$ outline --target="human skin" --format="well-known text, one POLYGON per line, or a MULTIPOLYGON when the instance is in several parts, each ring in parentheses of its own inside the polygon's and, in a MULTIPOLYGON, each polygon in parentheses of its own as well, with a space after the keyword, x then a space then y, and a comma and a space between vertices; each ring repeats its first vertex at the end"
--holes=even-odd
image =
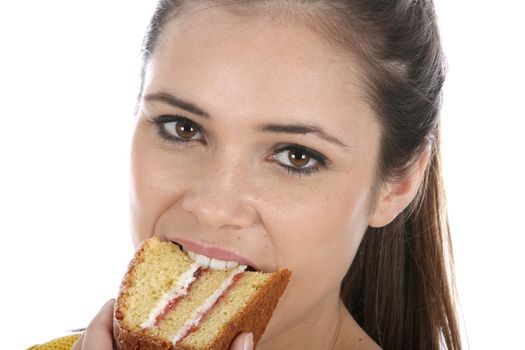
POLYGON ((257 349, 349 349, 359 344, 359 349, 375 349, 379 348, 356 323, 341 302, 339 296, 341 282, 351 263, 368 226, 384 226, 412 201, 428 159, 423 156, 414 171, 394 184, 380 183, 377 175, 380 133, 381 129, 372 108, 365 102, 358 63, 351 53, 331 46, 325 38, 298 20, 265 14, 242 16, 216 7, 188 12, 167 25, 147 66, 132 146, 132 173, 131 206, 134 245, 151 236, 180 243, 190 241, 205 249, 219 248, 243 257, 259 270, 270 271, 285 267, 292 271, 292 278, 278 305, 257 349), (313 132, 293 133, 264 130, 269 124, 282 126, 297 124, 317 127, 330 137, 324 138, 313 132), (305 153, 290 147, 294 144, 325 156, 327 165, 307 155, 303 164, 291 158, 305 153), (208 116, 200 115, 186 105, 175 106, 168 102, 168 94, 196 106, 208 116), (315 169, 308 175, 291 173, 284 166, 315 169), (162 123, 155 119, 161 116, 177 116, 186 118, 162 123), (173 143, 165 140, 166 135, 183 142, 173 143), (183 127, 187 132, 178 133, 176 127, 183 127))

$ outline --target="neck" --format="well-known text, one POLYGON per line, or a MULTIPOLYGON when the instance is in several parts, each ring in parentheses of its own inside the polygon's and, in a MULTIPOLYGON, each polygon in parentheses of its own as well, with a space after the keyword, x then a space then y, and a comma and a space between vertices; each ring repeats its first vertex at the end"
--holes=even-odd
POLYGON ((325 302, 315 309, 304 319, 276 337, 264 341, 257 346, 257 350, 283 349, 292 350, 309 350, 334 349, 339 335, 342 322, 347 312, 339 297, 339 292, 327 298, 325 302))

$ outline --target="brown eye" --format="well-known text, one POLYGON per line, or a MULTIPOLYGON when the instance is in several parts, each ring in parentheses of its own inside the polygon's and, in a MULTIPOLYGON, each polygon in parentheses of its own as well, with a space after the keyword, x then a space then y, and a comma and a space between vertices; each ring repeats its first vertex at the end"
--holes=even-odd
POLYGON ((157 118, 152 122, 156 125, 159 136, 166 141, 176 143, 184 143, 196 141, 204 141, 204 136, 199 125, 190 120, 183 117, 166 115, 157 118))
POLYGON ((193 124, 187 121, 180 121, 176 123, 175 128, 176 133, 180 138, 185 139, 190 139, 194 137, 197 134, 198 130, 193 124))
POLYGON ((288 158, 290 162, 293 166, 299 167, 303 167, 308 164, 311 158, 309 155, 304 152, 300 150, 290 150, 288 156, 288 158))
POLYGON ((279 162, 283 166, 290 169, 303 170, 311 170, 316 169, 320 166, 324 166, 324 158, 321 156, 316 156, 302 147, 298 146, 287 146, 289 147, 280 150, 272 156, 273 158, 279 162))

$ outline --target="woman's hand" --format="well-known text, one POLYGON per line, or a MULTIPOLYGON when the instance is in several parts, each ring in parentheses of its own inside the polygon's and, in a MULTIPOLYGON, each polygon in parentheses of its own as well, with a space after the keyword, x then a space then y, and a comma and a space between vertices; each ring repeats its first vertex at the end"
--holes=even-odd
POLYGON ((112 329, 112 325, 113 309, 115 301, 116 300, 112 299, 105 304, 91 322, 87 328, 75 343, 71 350, 93 350, 97 349, 102 350, 113 350, 112 329))
POLYGON ((235 338, 230 347, 230 350, 253 350, 253 337, 252 333, 242 333, 235 338))
MULTIPOLYGON (((72 350, 113 350, 112 323, 113 311, 115 300, 112 299, 105 304, 91 322, 84 333, 81 335, 72 348, 72 350)), ((253 337, 251 333, 244 333, 237 336, 230 347, 230 350, 253 350, 253 337)))

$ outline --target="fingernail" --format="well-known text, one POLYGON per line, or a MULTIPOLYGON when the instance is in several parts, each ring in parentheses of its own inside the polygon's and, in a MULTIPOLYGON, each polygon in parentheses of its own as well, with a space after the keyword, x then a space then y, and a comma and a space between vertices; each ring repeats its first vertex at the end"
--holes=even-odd
POLYGON ((243 346, 242 349, 245 350, 253 350, 253 335, 252 333, 248 333, 244 338, 243 342, 243 346))

